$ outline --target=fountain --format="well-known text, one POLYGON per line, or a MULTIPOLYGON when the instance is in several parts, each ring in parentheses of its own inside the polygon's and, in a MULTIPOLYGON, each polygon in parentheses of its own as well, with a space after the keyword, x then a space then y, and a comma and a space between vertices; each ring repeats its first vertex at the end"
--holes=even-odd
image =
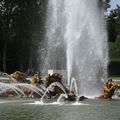
POLYGON ((68 98, 67 94, 61 94, 58 99, 57 102, 59 103, 63 97, 66 98, 68 98))
POLYGON ((37 87, 30 84, 24 83, 0 83, 0 95, 6 96, 7 95, 8 98, 10 93, 10 95, 22 97, 32 97, 33 93, 33 92, 39 96, 39 97, 43 96, 45 90, 42 89, 37 87), (7 93, 8 93, 8 95, 6 94, 7 93))
POLYGON ((77 80, 78 92, 79 95, 89 95, 87 96, 93 95, 100 94, 101 89, 100 89, 104 81, 107 77, 107 72, 108 54, 107 35, 104 15, 104 11, 99 2, 101 1, 97 0, 49 0, 48 4, 48 8, 46 26, 46 36, 45 40, 46 48, 45 46, 46 52, 45 50, 46 55, 44 57, 43 67, 41 68, 43 73, 49 69, 66 69, 67 71, 68 86, 70 86, 71 80, 72 76, 73 77, 77 80))
POLYGON ((75 92, 75 93, 78 97, 78 90, 76 81, 73 77, 71 80, 70 89, 71 92, 74 88, 75 92), (74 85, 74 86, 73 87, 73 85, 74 85))
POLYGON ((57 82, 54 82, 49 85, 41 98, 41 102, 43 102, 43 99, 49 91, 52 91, 53 93, 55 86, 57 86, 65 93, 63 94, 67 94, 64 88, 61 83, 57 82))
MULTIPOLYGON (((46 46, 45 49, 45 54, 43 62, 42 74, 47 74, 44 72, 50 69, 51 72, 58 71, 64 71, 66 68, 67 74, 67 86, 63 83, 61 85, 61 76, 58 74, 54 74, 53 78, 50 78, 51 82, 46 81, 47 86, 42 86, 36 87, 30 84, 25 84, 21 83, 15 84, 10 84, 9 88, 14 90, 15 93, 19 95, 26 96, 23 89, 29 89, 33 92, 37 93, 41 98, 41 102, 46 95, 48 91, 52 91, 52 87, 54 89, 55 86, 59 87, 65 94, 61 94, 60 98, 65 97, 66 99, 66 94, 68 95, 68 99, 71 98, 71 94, 73 96, 74 100, 79 99, 84 99, 84 96, 95 96, 100 94, 102 86, 104 81, 107 77, 108 50, 107 41, 107 35, 104 15, 104 11, 101 4, 99 0, 83 0, 85 1, 79 0, 48 0, 47 12, 46 31, 46 36, 44 41, 46 46), (58 77, 57 80, 53 79, 54 77, 58 77)), ((27 82, 26 79, 21 80, 21 76, 16 82, 27 82)), ((21 71, 17 71, 12 75, 14 76, 21 71)), ((5 83, 4 86, 9 86, 5 83)), ((32 92, 31 95, 32 97, 32 92)))
POLYGON ((1 94, 5 92, 7 92, 7 90, 10 90, 10 93, 12 89, 13 91, 11 92, 15 92, 20 98, 21 95, 26 96, 23 91, 11 84, 4 83, 0 83, 0 87, 1 91, 0 92, 1 94))
MULTIPOLYGON (((42 57, 43 63, 40 63, 44 66, 41 68, 43 76, 44 74, 45 76, 48 69, 61 70, 67 70, 67 79, 68 81, 67 86, 61 82, 61 78, 58 74, 51 77, 44 82, 48 82, 47 80, 51 80, 50 83, 45 86, 40 85, 36 87, 30 84, 24 83, 0 83, 0 93, 6 91, 7 89, 11 89, 19 96, 27 97, 27 93, 25 93, 24 89, 30 90, 30 93, 34 92, 39 95, 38 101, 36 98, 26 99, 24 98, 15 100, 15 98, 11 99, 9 98, 5 99, 0 98, 0 118, 3 120, 9 119, 24 120, 22 119, 31 120, 36 120, 41 119, 45 120, 48 119, 53 120, 57 119, 62 120, 97 120, 118 120, 120 117, 119 110, 120 112, 120 104, 119 100, 110 100, 106 101, 89 99, 85 101, 79 102, 80 101, 87 98, 80 95, 86 95, 90 96, 92 95, 99 94, 101 86, 107 76, 107 64, 108 60, 107 45, 107 38, 104 18, 103 11, 99 3, 100 0, 48 0, 48 8, 46 26, 45 53, 42 57), (44 103, 43 98, 50 95, 46 92, 55 90, 54 89, 56 85, 63 92, 59 94, 58 99, 51 100, 44 103), (62 100, 69 100, 71 94, 75 97, 74 101, 70 102, 66 101, 66 102, 61 103, 62 100), (57 76, 60 79, 56 79, 57 76), (55 77, 55 79, 52 78, 55 77), (56 102, 53 101, 56 100, 56 102)), ((116 91, 117 95, 120 91, 116 91)))

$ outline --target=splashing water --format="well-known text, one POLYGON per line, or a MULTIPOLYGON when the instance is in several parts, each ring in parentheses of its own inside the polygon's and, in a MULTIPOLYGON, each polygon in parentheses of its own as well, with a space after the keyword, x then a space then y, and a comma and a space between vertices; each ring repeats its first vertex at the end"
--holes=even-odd
POLYGON ((59 103, 63 97, 66 98, 68 98, 67 94, 61 94, 58 99, 57 102, 59 103))
POLYGON ((78 90, 76 81, 73 77, 71 80, 70 89, 71 92, 74 88, 76 96, 78 96, 78 90), (74 85, 74 86, 73 87, 73 85, 74 85))
POLYGON ((0 83, 0 93, 2 93, 6 91, 7 90, 11 89, 12 90, 20 97, 21 95, 26 96, 23 91, 18 88, 12 84, 6 83, 0 83))
POLYGON ((71 79, 73 76, 77 81, 78 90, 78 94, 83 95, 95 95, 100 93, 100 89, 104 80, 106 79, 107 75, 108 52, 107 37, 106 27, 105 24, 104 13, 100 0, 49 0, 48 7, 46 26, 46 38, 45 40, 47 53, 44 60, 43 71, 46 71, 51 68, 52 69, 65 69, 67 70, 67 74, 68 84, 70 87, 71 79))
POLYGON ((11 90, 15 92, 17 96, 18 95, 20 97, 26 97, 28 96, 24 93, 24 89, 25 91, 29 91, 30 89, 31 93, 31 96, 33 92, 34 92, 40 96, 43 96, 45 90, 42 89, 37 87, 30 84, 24 83, 10 83, 12 84, 8 83, 0 83, 0 94, 1 94, 7 91, 8 89, 8 91, 11 90))
POLYGON ((59 87, 65 94, 67 94, 64 88, 61 84, 62 83, 56 82, 53 83, 49 85, 41 98, 41 102, 43 102, 43 99, 49 91, 53 91, 55 86, 59 87))

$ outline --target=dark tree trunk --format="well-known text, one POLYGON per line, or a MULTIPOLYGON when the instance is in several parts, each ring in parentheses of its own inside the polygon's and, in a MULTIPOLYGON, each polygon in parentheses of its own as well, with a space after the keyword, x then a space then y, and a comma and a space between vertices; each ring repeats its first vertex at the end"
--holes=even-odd
POLYGON ((32 44, 30 47, 30 51, 29 62, 28 67, 31 71, 33 68, 33 64, 32 66, 33 61, 32 48, 32 44))
POLYGON ((6 66, 6 57, 7 45, 7 40, 5 38, 4 42, 3 55, 3 71, 6 72, 7 71, 6 66))

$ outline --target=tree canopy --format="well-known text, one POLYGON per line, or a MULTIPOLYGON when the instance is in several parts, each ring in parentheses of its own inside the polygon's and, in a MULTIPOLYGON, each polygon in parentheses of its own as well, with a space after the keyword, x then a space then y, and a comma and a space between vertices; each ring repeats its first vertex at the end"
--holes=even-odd
POLYGON ((108 30, 109 44, 109 49, 110 59, 113 61, 120 61, 120 6, 117 6, 117 8, 111 11, 109 15, 108 16, 107 20, 108 26, 108 30))
POLYGON ((43 40, 42 39, 44 35, 44 29, 43 25, 45 20, 45 13, 47 1, 48 0, 44 0, 44 2, 41 0, 36 0, 32 1, 28 0, 0 0, 0 70, 7 71, 12 71, 16 69, 26 70, 26 69, 34 67, 32 66, 37 62, 36 58, 37 54, 36 55, 39 46, 38 43, 43 40), (7 65, 7 69, 6 67, 7 65))

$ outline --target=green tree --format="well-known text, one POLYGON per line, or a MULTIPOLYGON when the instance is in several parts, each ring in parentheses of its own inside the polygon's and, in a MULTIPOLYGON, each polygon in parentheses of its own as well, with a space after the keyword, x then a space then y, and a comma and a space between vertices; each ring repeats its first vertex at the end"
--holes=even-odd
POLYGON ((39 46, 39 42, 42 41, 44 29, 45 16, 45 12, 47 0, 41 1, 43 0, 36 0, 32 1, 28 0, 0 0, 0 45, 0 60, 2 64, 3 62, 3 70, 6 71, 6 66, 10 66, 8 65, 11 64, 18 67, 15 68, 17 68, 26 69, 30 67, 32 67, 35 62, 36 54, 39 46))
POLYGON ((107 20, 108 26, 108 30, 109 36, 108 34, 109 38, 109 41, 114 42, 117 38, 117 37, 120 33, 120 6, 117 6, 117 8, 111 11, 109 15, 108 16, 107 20))
POLYGON ((109 49, 110 57, 111 61, 120 61, 120 6, 117 5, 117 8, 111 11, 109 15, 108 16, 107 21, 108 25, 108 29, 109 43, 109 49))
POLYGON ((28 69, 26 68, 32 69, 35 62, 34 62, 36 57, 37 49, 39 45, 38 42, 40 42, 41 38, 40 34, 41 26, 42 26, 41 23, 42 16, 41 18, 42 11, 41 13, 42 9, 43 6, 40 0, 36 0, 32 1, 28 0, 22 0, 18 2, 19 6, 19 12, 16 12, 20 14, 16 15, 19 17, 15 17, 16 24, 15 25, 15 30, 17 33, 17 38, 19 45, 20 45, 18 50, 17 50, 19 54, 18 59, 19 59, 19 63, 18 63, 21 69, 28 69), (37 40, 36 38, 36 34, 38 34, 37 36, 37 40), (27 57, 24 57, 25 56, 27 57))
POLYGON ((117 37, 116 41, 114 42, 109 42, 109 52, 111 61, 120 61, 120 33, 117 37))
POLYGON ((110 4, 111 0, 105 0, 105 9, 108 10, 106 9, 110 8, 110 4))
POLYGON ((0 31, 0 35, 2 42, 1 42, 3 46, 2 49, 3 47, 2 59, 3 57, 2 61, 3 65, 3 71, 6 72, 6 65, 7 55, 6 57, 7 49, 7 44, 10 39, 12 39, 14 33, 12 28, 13 20, 12 18, 15 10, 17 8, 16 1, 17 0, 1 0, 0 3, 0 19, 1 17, 0 22, 0 27, 1 25, 0 31))

